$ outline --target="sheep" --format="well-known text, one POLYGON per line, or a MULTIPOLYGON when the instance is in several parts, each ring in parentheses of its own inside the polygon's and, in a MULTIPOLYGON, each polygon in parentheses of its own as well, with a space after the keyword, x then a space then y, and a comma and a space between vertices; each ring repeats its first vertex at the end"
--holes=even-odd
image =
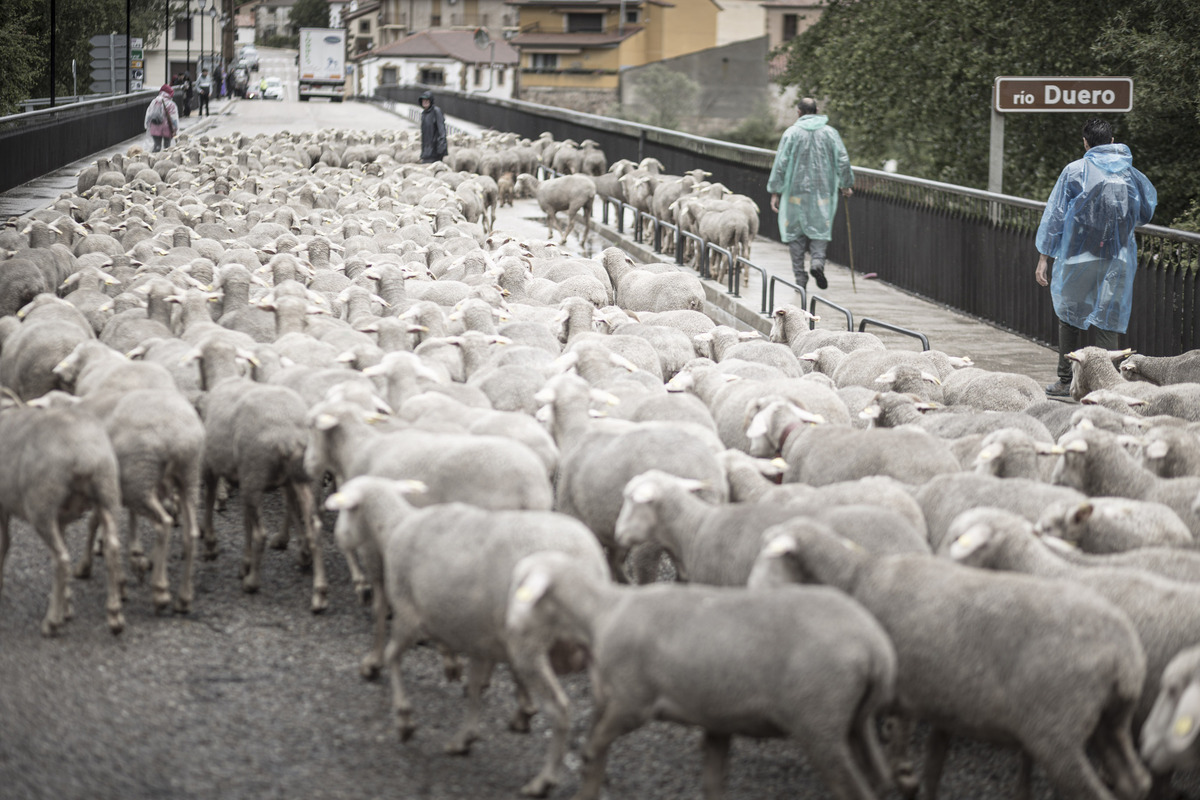
MULTIPOLYGON (((417 509, 407 503, 396 481, 363 475, 348 482, 326 504, 340 513, 334 531, 341 547, 370 549, 382 557, 383 584, 392 614, 391 635, 382 659, 390 677, 392 704, 401 741, 407 741, 415 731, 412 706, 404 688, 401 669, 404 653, 423 637, 429 637, 451 651, 469 658, 467 719, 445 747, 448 753, 466 754, 478 736, 482 693, 497 662, 511 662, 519 689, 519 708, 509 727, 527 733, 532 710, 529 696, 559 700, 546 709, 552 718, 553 734, 543 769, 521 790, 526 795, 543 796, 555 785, 567 744, 569 722, 561 688, 551 673, 522 668, 526 662, 512 658, 505 626, 511 576, 519 560, 535 552, 553 551, 569 558, 582 575, 605 581, 606 567, 600 548, 584 526, 569 517, 549 511, 486 510, 456 502, 417 509)), ((386 607, 376 605, 377 625, 386 620, 386 607)))
POLYGON ((891 429, 885 428, 863 430, 840 425, 810 424, 811 415, 791 402, 767 397, 761 408, 755 408, 745 434, 751 440, 750 455, 769 457, 779 453, 788 465, 783 477, 785 483, 799 482, 816 486, 873 475, 886 475, 907 483, 920 484, 939 474, 961 471, 961 467, 945 442, 918 429, 908 428, 891 429))
POLYGON ((1194 431, 1173 426, 1157 426, 1145 432, 1141 437, 1142 446, 1141 455, 1143 466, 1156 475, 1162 478, 1168 478, 1188 476, 1200 476, 1200 441, 1194 431))
MULTIPOLYGON (((11 534, 10 517, 27 520, 52 552, 53 578, 48 610, 40 628, 43 636, 54 636, 71 614, 67 584, 71 558, 63 538, 65 526, 89 508, 94 510, 89 529, 89 544, 98 530, 102 538, 107 576, 106 616, 110 632, 118 635, 126 624, 121 610, 124 579, 121 558, 121 545, 115 522, 121 501, 117 458, 102 426, 96 420, 68 409, 42 409, 9 405, 0 407, 0 442, 4 445, 5 458, 0 459, 0 590, 11 534)), ((90 574, 92 549, 89 545, 76 572, 81 575, 90 574)))
MULTIPOLYGON (((215 557, 216 549, 213 515, 218 479, 238 485, 244 524, 244 542, 241 569, 243 591, 255 594, 261 586, 260 563, 266 539, 261 520, 261 507, 264 494, 275 487, 285 489, 289 518, 301 526, 300 565, 313 567, 313 587, 310 608, 314 614, 326 610, 328 587, 321 547, 320 524, 315 515, 313 486, 305 467, 307 437, 305 418, 308 408, 299 394, 283 386, 259 384, 237 375, 235 364, 236 348, 224 338, 208 338, 191 356, 201 362, 203 396, 201 410, 205 428, 202 480, 205 491, 201 533, 206 544, 206 558, 215 557)), ((287 545, 287 520, 281 532, 270 544, 279 550, 287 545)))
POLYGON ((986 370, 973 367, 964 367, 945 376, 942 386, 944 401, 949 405, 966 406, 976 410, 1000 412, 1019 412, 1035 402, 1045 399, 1044 389, 1037 381, 1026 375, 986 370))
POLYGON ((1163 670, 1158 695, 1141 731, 1140 755, 1151 772, 1157 775, 1169 774, 1173 770, 1188 770, 1200 766, 1196 743, 1196 718, 1200 711, 1197 707, 1198 688, 1197 679, 1200 675, 1200 644, 1180 651, 1163 670))
POLYGON ((1083 493, 1064 486, 1051 485, 1038 480, 1019 478, 1000 478, 991 475, 966 472, 958 474, 937 475, 915 489, 914 495, 924 514, 931 547, 936 551, 940 547, 950 525, 959 514, 979 506, 998 507, 1018 514, 1032 522, 1038 520, 1044 509, 1056 502, 1079 504, 1088 499, 1083 493))
POLYGON ((81 343, 94 337, 89 326, 86 332, 74 325, 66 325, 52 319, 26 321, 5 340, 0 357, 0 385, 7 387, 22 400, 34 399, 60 386, 54 368, 81 343))
POLYGON ((729 326, 717 325, 711 330, 694 337, 697 352, 706 347, 709 352, 703 354, 709 356, 718 363, 727 358, 736 358, 764 363, 778 368, 786 378, 799 378, 804 374, 796 357, 787 346, 764 340, 757 331, 739 331, 729 326))
POLYGON ((1138 570, 1170 580, 1186 583, 1200 583, 1200 554, 1169 547, 1152 547, 1136 548, 1123 552, 1107 554, 1095 554, 1082 552, 1074 545, 1050 535, 1043 535, 1035 525, 1035 530, 1047 546, 1062 560, 1076 566, 1092 568, 1126 568, 1138 570))
POLYGON ((550 238, 559 231, 556 214, 561 211, 566 212, 567 221, 561 232, 561 241, 564 243, 574 228, 576 215, 582 213, 584 228, 581 241, 585 241, 590 233, 590 226, 593 202, 596 192, 595 184, 590 177, 583 175, 566 175, 537 183, 536 178, 530 181, 535 187, 537 201, 542 211, 546 213, 550 238))
POLYGON ((878 337, 871 333, 840 330, 810 329, 810 321, 820 320, 801 307, 791 304, 784 304, 775 308, 772 317, 772 325, 769 335, 770 341, 788 345, 798 358, 823 346, 832 346, 844 353, 859 349, 885 350, 886 346, 878 337))
POLYGON ((875 402, 861 412, 871 418, 876 426, 893 428, 908 424, 915 425, 937 436, 947 439, 958 438, 977 433, 988 434, 1003 428, 1020 430, 1035 441, 1050 445, 1055 442, 1050 433, 1040 421, 1018 411, 975 410, 958 412, 951 408, 941 411, 940 407, 921 402, 916 396, 891 391, 878 393, 875 402))
POLYGON ((614 288, 617 304, 626 310, 656 312, 686 310, 703 311, 705 302, 705 290, 700 278, 680 270, 673 265, 652 264, 635 267, 631 259, 618 247, 610 247, 602 251, 600 259, 614 288))
POLYGON ((761 535, 767 528, 799 515, 818 517, 852 540, 875 552, 929 552, 923 532, 906 525, 887 510, 864 506, 776 506, 764 504, 711 505, 693 494, 704 486, 701 482, 679 478, 657 470, 650 470, 631 479, 623 491, 624 501, 614 530, 617 546, 626 551, 637 545, 652 542, 662 547, 671 556, 679 580, 715 585, 744 586, 761 546, 761 535))
POLYGON ((1168 414, 1192 421, 1200 420, 1200 384, 1184 383, 1161 386, 1140 381, 1127 381, 1114 365, 1114 360, 1130 355, 1130 351, 1108 351, 1098 347, 1086 347, 1068 354, 1067 358, 1072 362, 1073 377, 1071 387, 1072 397, 1078 400, 1099 389, 1109 389, 1127 397, 1145 400, 1146 404, 1137 409, 1139 413, 1151 415, 1168 414))
POLYGON ((847 592, 881 623, 897 653, 896 711, 907 718, 926 719, 933 727, 925 763, 925 796, 935 798, 950 734, 1019 743, 1026 756, 1042 766, 1053 788, 1063 797, 1143 797, 1151 779, 1137 759, 1129 726, 1146 676, 1146 658, 1135 630, 1124 613, 1090 591, 1043 579, 970 569, 921 555, 872 556, 811 520, 792 520, 765 533, 767 543, 749 579, 751 588, 800 581, 822 583, 847 592), (1089 745, 1095 748, 1116 791, 1110 793, 1087 756, 1089 745))
POLYGON ((1121 362, 1119 369, 1120 374, 1128 380, 1139 380, 1158 385, 1181 383, 1200 383, 1200 350, 1191 350, 1176 356, 1154 357, 1133 353, 1121 362))
POLYGON ((1048 505, 1036 519, 1036 529, 1039 535, 1056 537, 1080 548, 1083 552, 1096 554, 1119 553, 1139 548, 1191 548, 1196 545, 1192 533, 1174 511, 1162 504, 1114 497, 1095 497, 1079 502, 1060 501, 1048 505))
POLYGON ((977 451, 972 457, 971 467, 978 473, 1005 478, 1027 478, 1048 482, 1052 474, 1054 461, 1045 457, 1054 453, 1054 446, 1031 436, 1025 431, 1015 428, 1001 428, 985 435, 980 439, 977 451))
POLYGON ((731 737, 787 734, 799 740, 814 767, 836 798, 876 798, 892 785, 875 728, 875 715, 891 701, 896 665, 894 651, 877 622, 842 594, 820 587, 792 587, 768 591, 721 588, 661 586, 645 589, 610 587, 556 552, 530 556, 517 564, 507 610, 509 635, 535 643, 567 637, 587 645, 596 711, 584 754, 585 766, 578 798, 599 798, 603 783, 609 746, 616 737, 662 716, 704 728, 704 796, 709 800, 722 797, 731 737))
POLYGON ((986 569, 1016 572, 1057 580, 1059 584, 1073 583, 1085 587, 1110 602, 1126 614, 1137 632, 1145 654, 1146 671, 1132 720, 1135 731, 1140 729, 1154 702, 1163 670, 1176 654, 1200 640, 1200 586, 1170 580, 1136 569, 1112 567, 1087 567, 1068 563, 1055 555, 1035 534, 1031 522, 1016 515, 994 509, 981 508, 964 514, 951 525, 943 552, 956 562, 986 569))
POLYGON ((1159 478, 1142 466, 1124 447, 1116 435, 1094 428, 1078 428, 1062 436, 1059 443, 1061 451, 1052 476, 1052 483, 1073 488, 1091 496, 1113 496, 1162 503, 1175 512, 1195 537, 1200 535, 1200 513, 1192 506, 1200 490, 1200 477, 1159 478))
MULTIPOLYGON (((727 497, 725 474, 712 449, 685 427, 667 423, 632 423, 603 420, 592 423, 589 407, 594 392, 583 379, 566 373, 549 380, 536 397, 549 413, 548 423, 560 452, 558 476, 555 487, 555 509, 584 521, 607 550, 608 560, 614 579, 625 581, 621 552, 615 542, 615 526, 620 513, 623 488, 631 478, 649 469, 658 469, 680 477, 708 482, 701 495, 719 503, 727 497)), ((637 565, 636 576, 640 583, 652 578, 657 568, 658 550, 650 550, 637 565)), ((605 401, 609 396, 596 392, 605 401)))

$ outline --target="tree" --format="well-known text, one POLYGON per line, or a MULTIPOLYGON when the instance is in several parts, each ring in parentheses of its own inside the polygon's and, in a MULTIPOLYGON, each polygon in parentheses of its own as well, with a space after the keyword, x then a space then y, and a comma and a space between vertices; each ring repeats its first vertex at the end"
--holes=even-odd
MULTIPOLYGON (((894 157, 904 173, 979 188, 986 187, 992 84, 999 75, 1132 75, 1136 87, 1133 113, 1112 116, 1119 138, 1134 150, 1135 164, 1155 182, 1161 201, 1156 220, 1168 225, 1199 193, 1177 181, 1193 148, 1178 143, 1197 143, 1197 67, 1200 63, 1200 47, 1194 35, 1200 10, 1165 0, 1118 0, 1093 0, 1085 5, 1065 0, 1017 0, 1001 4, 985 0, 832 0, 819 21, 785 46, 790 61, 781 82, 823 100, 856 163, 875 167, 894 157), (1179 97, 1190 98, 1190 113, 1181 113, 1179 97)), ((1089 114, 1029 114, 1006 114, 1004 192, 1044 200, 1063 166, 1081 155, 1081 127, 1089 114)))
POLYGON ((642 71, 635 79, 640 105, 650 108, 649 113, 644 120, 647 124, 665 128, 677 128, 683 117, 695 107, 695 101, 700 89, 699 85, 687 75, 670 70, 659 64, 655 64, 642 71))
POLYGON ((304 27, 329 28, 330 12, 327 0, 297 0, 290 11, 290 18, 292 26, 297 29, 304 27))
POLYGON ((0 20, 0 115, 12 114, 20 110, 18 103, 30 97, 46 58, 43 50, 38 47, 36 38, 29 33, 35 11, 35 3, 16 1, 0 20))

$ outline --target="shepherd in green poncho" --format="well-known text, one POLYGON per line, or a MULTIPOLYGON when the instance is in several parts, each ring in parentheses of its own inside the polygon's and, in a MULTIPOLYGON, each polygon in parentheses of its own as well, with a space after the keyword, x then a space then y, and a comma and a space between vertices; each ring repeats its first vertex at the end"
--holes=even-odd
POLYGON ((832 225, 837 209, 839 188, 845 197, 851 197, 854 179, 848 155, 838 132, 828 124, 828 116, 818 115, 815 99, 803 97, 797 105, 799 119, 786 130, 781 138, 766 188, 771 194, 771 207, 778 215, 781 240, 788 244, 796 284, 806 289, 809 275, 805 268, 805 251, 811 255, 811 272, 819 289, 826 289, 828 285, 824 270, 826 248, 832 237, 832 225))

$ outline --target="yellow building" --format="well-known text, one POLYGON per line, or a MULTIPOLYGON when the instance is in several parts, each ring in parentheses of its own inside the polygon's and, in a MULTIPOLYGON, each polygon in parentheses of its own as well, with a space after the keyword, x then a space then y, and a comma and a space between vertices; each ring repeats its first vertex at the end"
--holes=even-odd
POLYGON ((721 7, 713 0, 508 0, 508 4, 519 8, 519 32, 510 42, 520 51, 519 98, 589 111, 600 111, 618 102, 621 69, 640 66, 714 47, 717 41, 717 15, 721 7))

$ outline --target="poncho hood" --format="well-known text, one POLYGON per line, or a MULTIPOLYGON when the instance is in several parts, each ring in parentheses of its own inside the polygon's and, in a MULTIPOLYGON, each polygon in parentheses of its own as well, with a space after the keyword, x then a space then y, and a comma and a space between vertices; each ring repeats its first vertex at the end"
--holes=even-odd
POLYGON ((1132 166, 1132 155, 1127 145, 1118 143, 1093 147, 1085 153, 1084 158, 1091 163, 1106 172, 1115 173, 1127 169, 1132 166))
POLYGON ((806 130, 813 131, 825 126, 828 122, 828 117, 825 115, 806 115, 799 118, 798 122, 801 127, 806 130))

